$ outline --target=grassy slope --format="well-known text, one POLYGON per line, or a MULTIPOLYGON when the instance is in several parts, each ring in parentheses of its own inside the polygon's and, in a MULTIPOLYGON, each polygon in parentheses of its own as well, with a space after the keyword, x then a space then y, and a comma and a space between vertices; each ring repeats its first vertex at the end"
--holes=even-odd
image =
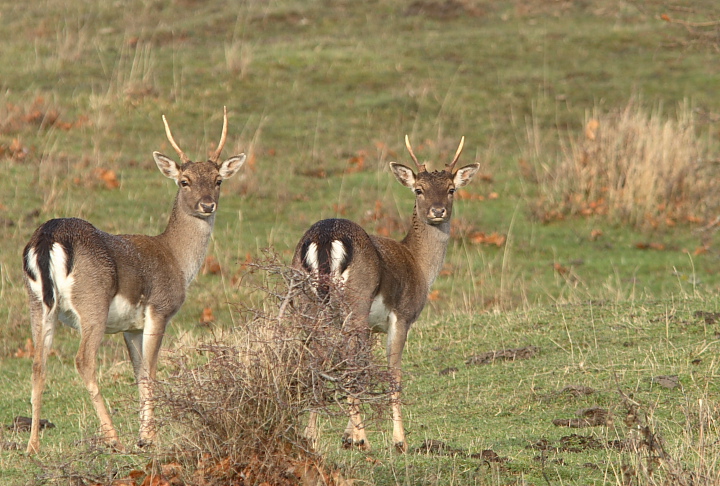
MULTIPOLYGON (((525 149, 525 128, 531 119, 549 140, 558 132, 579 130, 586 111, 621 107, 637 93, 651 107, 661 102, 669 112, 686 97, 713 121, 718 114, 716 53, 707 46, 683 44, 693 39, 684 31, 657 18, 668 11, 661 3, 643 7, 622 3, 568 4, 473 2, 454 12, 452 5, 427 3, 420 14, 403 2, 192 2, 130 2, 121 7, 70 0, 18 4, 3 1, 0 56, 0 171, 0 297, 3 423, 29 411, 29 360, 11 357, 29 336, 19 255, 32 230, 44 219, 78 214, 111 232, 160 232, 166 220, 174 189, 156 171, 149 155, 153 149, 173 153, 164 138, 159 115, 167 114, 177 139, 189 154, 202 155, 218 138, 223 104, 231 110, 230 140, 225 153, 249 151, 254 162, 225 186, 212 252, 226 274, 200 276, 176 321, 170 347, 183 342, 186 331, 204 333, 196 324, 202 308, 212 307, 221 326, 236 318, 225 303, 256 300, 248 286, 233 286, 232 277, 241 271, 238 262, 270 245, 286 260, 304 229, 318 218, 339 215, 364 222, 367 228, 400 236, 413 199, 384 170, 389 160, 406 160, 401 137, 409 132, 418 155, 438 165, 450 158, 461 134, 466 136, 465 162, 479 161, 492 181, 475 181, 468 191, 486 199, 459 201, 455 218, 473 229, 509 235, 505 248, 479 246, 458 238, 449 250, 447 274, 435 284, 441 298, 431 303, 408 346, 408 426, 413 448, 428 436, 474 450, 490 447, 513 460, 509 478, 542 478, 539 466, 525 446, 540 437, 563 434, 548 421, 582 406, 562 398, 542 398, 569 382, 582 381, 601 390, 600 403, 617 404, 611 370, 628 370, 620 383, 648 393, 646 401, 663 405, 671 425, 682 422, 671 414, 681 405, 718 389, 706 379, 716 375, 714 329, 696 325, 691 312, 716 310, 717 250, 691 257, 702 236, 686 228, 644 235, 595 220, 577 220, 543 225, 529 218, 528 203, 536 188, 519 175, 518 162, 525 149), (528 345, 541 346, 541 359, 465 369, 463 359, 474 352, 528 345), (655 374, 681 374, 686 398, 671 390, 658 399, 646 379, 655 374), (34 109, 59 111, 60 120, 74 126, 42 128, 30 118, 34 109), (122 186, 108 191, 92 172, 98 167, 116 170, 122 186), (29 153, 21 162, 6 156, 15 138, 29 153), (664 322, 652 320, 677 306, 686 317, 664 322), (667 251, 640 251, 636 242, 663 242, 667 251), (364 171, 344 173, 351 157, 364 158, 364 171), (460 368, 452 381, 436 375, 446 365, 460 368), (692 353, 708 356, 698 368, 687 364, 692 353), (484 314, 487 309, 519 309, 508 314, 484 314), (570 271, 562 276, 552 269, 556 262, 570 271), (602 229, 602 238, 591 241, 592 229, 602 229), (607 302, 598 310, 582 301, 607 302), (368 216, 378 206, 380 219, 368 216), (312 177, 321 169, 328 177, 312 177)), ((46 401, 46 414, 59 425, 43 441, 55 453, 94 432, 95 418, 71 364, 77 339, 65 329, 59 335, 46 401)), ((401 482, 453 483, 453 474, 483 482, 502 482, 474 462, 381 456, 383 465, 375 474, 378 483, 401 482)), ((118 338, 110 338, 102 361, 103 389, 113 405, 132 410, 131 374, 118 338)), ((0 465, 23 481, 28 462, 14 452, 3 452, 0 465)), ((136 429, 134 413, 120 412, 119 425, 131 443, 136 429)), ((718 17, 711 1, 694 13, 669 13, 697 20, 718 17)), ((556 468, 566 480, 581 482, 587 471, 573 465, 556 468)), ((27 435, 6 433, 5 439, 23 442, 27 435)), ((702 128, 718 135, 717 122, 702 128)))

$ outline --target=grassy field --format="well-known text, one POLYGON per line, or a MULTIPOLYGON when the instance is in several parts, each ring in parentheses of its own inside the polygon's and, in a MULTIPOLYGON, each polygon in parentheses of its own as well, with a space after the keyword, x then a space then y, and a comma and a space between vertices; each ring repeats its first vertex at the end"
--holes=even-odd
MULTIPOLYGON (((679 484, 716 477, 720 470, 718 361, 720 261, 713 224, 720 193, 708 189, 692 218, 659 220, 658 224, 632 224, 597 211, 556 215, 542 204, 559 183, 549 176, 574 142, 588 137, 589 119, 634 107, 673 122, 685 108, 692 114, 695 134, 709 149, 696 163, 711 182, 717 179, 720 114, 717 24, 720 8, 709 0, 682 6, 671 2, 431 1, 259 1, 135 0, 121 3, 58 0, 24 3, 0 1, 0 322, 0 421, 8 426, 16 415, 30 415, 30 360, 25 352, 30 333, 20 254, 35 227, 51 217, 79 216, 108 232, 157 234, 167 222, 175 187, 156 170, 152 150, 175 156, 165 137, 160 115, 167 115, 177 141, 192 158, 205 157, 218 141, 224 104, 231 115, 225 157, 245 151, 249 160, 238 175, 225 183, 209 255, 218 265, 197 277, 164 345, 167 356, 233 330, 245 318, 234 305, 266 305, 245 265, 271 246, 286 263, 303 231, 319 218, 342 216, 362 223, 368 231, 401 238, 407 228, 413 198, 388 172, 389 161, 409 162, 402 138, 408 133, 418 157, 437 169, 451 159, 461 135, 467 140, 460 164, 480 162, 482 170, 455 205, 454 228, 445 267, 406 348, 405 414, 411 455, 392 455, 387 416, 370 421, 371 454, 339 450, 342 420, 323 421, 321 449, 328 461, 360 484, 679 484), (526 359, 472 363, 473 355, 523 348, 537 351, 526 359), (596 414, 602 408, 602 424, 572 429, 578 410, 596 414), (637 451, 622 444, 648 442, 662 439, 637 451), (212 310, 213 324, 202 322, 205 309, 212 310), (425 443, 431 453, 415 453, 425 443)), ((147 454, 110 455, 92 448, 99 424, 73 364, 77 335, 61 328, 51 360, 43 415, 57 426, 44 434, 41 456, 31 459, 22 452, 29 433, 1 429, 0 471, 7 484, 72 484, 71 471, 87 469, 120 478, 148 463, 147 454)), ((126 444, 134 443, 138 426, 132 372, 119 336, 109 336, 100 354, 100 384, 126 444)))

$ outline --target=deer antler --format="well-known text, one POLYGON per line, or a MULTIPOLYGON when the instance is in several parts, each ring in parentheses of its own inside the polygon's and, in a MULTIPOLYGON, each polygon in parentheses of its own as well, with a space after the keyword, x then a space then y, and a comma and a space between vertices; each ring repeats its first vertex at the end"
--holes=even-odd
POLYGON ((228 107, 224 106, 224 116, 223 127, 220 141, 217 148, 210 158, 209 160, 215 163, 217 163, 226 141, 228 126, 227 108, 228 107))
POLYGON ((418 169, 419 172, 426 171, 426 169, 425 164, 421 164, 419 163, 417 158, 414 153, 410 144, 408 135, 406 133, 405 140, 406 148, 407 148, 410 154, 410 155, 418 169))
POLYGON ((446 170, 451 173, 453 172, 454 168, 455 165, 458 160, 463 149, 464 143, 464 135, 461 139, 459 146, 454 157, 454 158, 450 164, 446 165, 446 170))
POLYGON ((172 146, 176 151, 180 157, 183 164, 190 162, 190 160, 184 152, 180 149, 173 136, 170 129, 167 121, 165 115, 162 115, 162 117, 164 124, 167 137, 172 146))

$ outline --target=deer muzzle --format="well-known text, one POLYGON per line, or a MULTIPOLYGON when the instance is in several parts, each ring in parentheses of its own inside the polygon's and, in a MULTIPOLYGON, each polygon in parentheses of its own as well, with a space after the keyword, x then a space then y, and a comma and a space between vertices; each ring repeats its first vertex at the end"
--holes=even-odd
POLYGON ((216 202, 208 198, 207 200, 205 199, 201 200, 198 204, 198 208, 199 212, 205 214, 209 215, 214 213, 217 207, 216 202))

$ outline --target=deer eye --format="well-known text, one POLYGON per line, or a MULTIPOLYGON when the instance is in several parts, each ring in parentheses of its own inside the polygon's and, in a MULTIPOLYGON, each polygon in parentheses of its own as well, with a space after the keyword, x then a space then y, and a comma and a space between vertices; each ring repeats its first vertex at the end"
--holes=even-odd
POLYGON ((222 179, 218 179, 216 182, 216 187, 220 187, 222 183, 222 179))
POLYGON ((456 191, 456 189, 454 188, 450 188, 448 192, 448 194, 453 195, 456 191))
POLYGON ((418 188, 417 187, 414 191, 416 195, 422 195, 423 193, 422 189, 418 188))
POLYGON ((189 187, 190 184, 188 180, 184 179, 183 178, 180 182, 180 186, 183 187, 189 187))

